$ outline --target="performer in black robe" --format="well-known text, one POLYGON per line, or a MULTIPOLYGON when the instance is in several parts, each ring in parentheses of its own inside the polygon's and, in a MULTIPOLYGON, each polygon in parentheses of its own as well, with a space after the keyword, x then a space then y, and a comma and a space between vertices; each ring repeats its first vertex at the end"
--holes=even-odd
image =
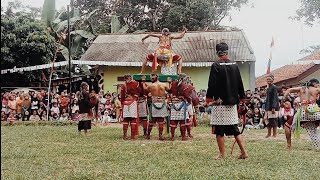
POLYGON ((217 158, 225 158, 224 134, 234 136, 241 150, 241 155, 240 153, 239 159, 244 159, 248 157, 244 144, 237 125, 239 122, 238 118, 237 105, 240 101, 239 98, 244 99, 245 95, 241 75, 239 69, 235 62, 228 59, 228 45, 225 43, 221 43, 216 45, 216 50, 219 61, 213 63, 211 67, 207 90, 206 99, 208 105, 212 105, 211 121, 212 129, 213 134, 216 134, 216 137, 219 148, 220 153, 217 158))
POLYGON ((80 134, 82 129, 84 130, 86 136, 88 128, 89 129, 91 129, 91 120, 93 118, 89 116, 90 111, 94 106, 95 105, 91 103, 89 97, 89 87, 87 83, 86 82, 82 82, 81 85, 81 90, 79 100, 79 110, 80 116, 78 126, 79 135, 80 134))

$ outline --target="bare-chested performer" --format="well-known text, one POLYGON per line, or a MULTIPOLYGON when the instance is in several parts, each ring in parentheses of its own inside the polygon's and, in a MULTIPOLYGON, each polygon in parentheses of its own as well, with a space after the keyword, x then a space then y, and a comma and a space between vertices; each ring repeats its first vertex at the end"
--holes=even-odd
MULTIPOLYGON (((147 56, 142 65, 142 68, 140 73, 143 74, 145 70, 148 61, 152 62, 152 69, 154 72, 157 68, 158 63, 161 67, 166 62, 168 66, 168 70, 171 69, 172 65, 177 63, 178 61, 178 74, 182 73, 181 72, 182 66, 182 57, 172 52, 172 47, 171 40, 174 39, 182 39, 186 33, 187 29, 185 27, 183 32, 176 36, 171 35, 168 28, 164 28, 162 31, 162 34, 150 34, 141 39, 143 43, 145 39, 146 39, 150 37, 155 37, 159 39, 159 47, 155 52, 155 53, 147 55, 147 56)), ((176 75, 176 74, 162 72, 162 74, 167 74, 176 75)))
POLYGON ((157 121, 159 128, 159 140, 164 140, 162 135, 165 122, 165 117, 169 116, 168 115, 166 97, 166 91, 169 91, 170 89, 171 78, 168 78, 169 86, 165 83, 160 82, 158 79, 158 75, 156 74, 151 74, 151 79, 152 83, 150 84, 146 84, 145 82, 146 78, 144 75, 142 78, 143 87, 146 91, 151 93, 152 97, 151 110, 149 113, 151 113, 151 120, 149 123, 147 137, 145 138, 150 139, 150 135, 153 127, 156 123, 157 121))
POLYGON ((288 89, 284 95, 284 99, 286 99, 290 93, 295 93, 295 92, 299 93, 301 104, 293 119, 290 120, 285 123, 285 133, 286 133, 288 149, 291 149, 291 137, 290 126, 294 131, 299 139, 300 126, 306 129, 310 137, 312 143, 317 150, 320 150, 320 134, 316 132, 320 122, 320 111, 319 107, 316 102, 317 97, 320 93, 320 88, 318 87, 319 81, 316 79, 312 79, 301 87, 297 87, 288 89))

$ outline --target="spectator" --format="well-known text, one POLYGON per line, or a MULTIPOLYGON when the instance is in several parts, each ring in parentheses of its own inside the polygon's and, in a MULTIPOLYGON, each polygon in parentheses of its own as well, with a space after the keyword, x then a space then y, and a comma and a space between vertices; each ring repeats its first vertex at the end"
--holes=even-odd
POLYGON ((29 119, 31 121, 40 121, 41 119, 37 113, 37 110, 33 110, 32 113, 32 114, 29 119))
POLYGON ((9 97, 8 103, 8 107, 10 112, 12 111, 16 111, 16 98, 14 94, 11 94, 9 97))
POLYGON ((3 111, 1 111, 1 121, 7 121, 7 117, 8 118, 5 112, 3 111))
POLYGON ((58 106, 58 103, 55 101, 53 101, 53 105, 51 109, 51 112, 52 110, 55 114, 59 115, 60 114, 60 110, 58 106))
POLYGON ((68 120, 69 118, 69 116, 66 109, 62 109, 62 112, 60 117, 59 120, 68 120))
POLYGON ((17 98, 16 107, 17 114, 22 114, 22 103, 24 99, 24 97, 22 93, 21 92, 17 98))
POLYGON ((40 116, 42 121, 48 121, 47 112, 48 111, 43 111, 41 115, 42 116, 40 116))

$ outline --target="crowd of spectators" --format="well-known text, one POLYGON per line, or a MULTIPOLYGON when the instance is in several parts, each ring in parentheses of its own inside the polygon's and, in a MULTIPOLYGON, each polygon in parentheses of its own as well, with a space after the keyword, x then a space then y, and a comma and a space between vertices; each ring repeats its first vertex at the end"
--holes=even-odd
MULTIPOLYGON (((79 97, 80 92, 71 93, 71 99, 66 90, 60 93, 52 93, 48 97, 48 92, 44 90, 38 91, 31 91, 27 93, 23 92, 1 92, 1 121, 8 121, 12 122, 17 121, 44 121, 71 120, 75 121, 79 120, 79 107, 78 103, 79 97)), ((98 120, 102 121, 105 123, 115 121, 120 116, 116 114, 117 111, 119 115, 119 109, 121 108, 121 104, 117 97, 117 93, 110 93, 108 92, 105 94, 100 93, 96 95, 99 99, 99 105, 96 107, 95 116, 98 120)))
MULTIPOLYGON (((65 91, 58 93, 52 93, 48 97, 48 92, 44 90, 37 92, 31 91, 27 93, 23 92, 1 92, 1 121, 45 121, 70 120, 77 121, 79 118, 79 108, 78 101, 80 92, 71 93, 71 102, 70 99, 70 95, 65 91)), ((245 92, 247 101, 243 105, 248 108, 246 115, 246 128, 251 129, 261 129, 265 127, 264 117, 265 115, 265 111, 266 89, 257 89, 254 91, 248 90, 245 92)), ((99 98, 99 102, 95 109, 95 119, 104 124, 111 122, 121 122, 121 103, 118 94, 115 92, 112 93, 108 92, 104 94, 101 92, 95 95, 99 98)), ((278 125, 280 129, 283 125, 284 119, 288 113, 293 114, 300 102, 297 93, 290 94, 289 99, 283 101, 283 95, 287 88, 283 87, 278 89, 279 101, 280 107, 278 125)), ((196 111, 201 119, 204 115, 209 115, 211 111, 210 107, 205 107, 206 90, 201 90, 198 92, 199 104, 196 111)))

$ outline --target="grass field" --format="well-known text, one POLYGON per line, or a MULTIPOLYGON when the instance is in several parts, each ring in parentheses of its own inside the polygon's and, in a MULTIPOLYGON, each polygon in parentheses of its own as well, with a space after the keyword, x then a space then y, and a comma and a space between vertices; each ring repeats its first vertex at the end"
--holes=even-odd
MULTIPOLYGON (((244 134, 249 154, 249 158, 245 160, 238 160, 237 156, 239 152, 238 148, 235 149, 233 156, 229 155, 225 160, 213 160, 218 151, 214 136, 210 134, 211 130, 209 126, 202 125, 193 129, 194 139, 182 143, 179 138, 173 142, 167 140, 163 142, 157 140, 157 128, 153 129, 153 135, 151 140, 123 141, 122 136, 122 129, 120 125, 111 125, 104 127, 94 128, 89 136, 78 136, 76 126, 20 126, 1 126, 1 179, 261 179, 320 179, 320 152, 316 152, 312 147, 304 131, 300 141, 293 140, 294 149, 291 153, 287 152, 283 130, 279 130, 280 135, 276 138, 264 139, 267 130, 255 130, 245 131, 244 134)), ((230 153, 233 138, 226 138, 227 149, 230 153)))

